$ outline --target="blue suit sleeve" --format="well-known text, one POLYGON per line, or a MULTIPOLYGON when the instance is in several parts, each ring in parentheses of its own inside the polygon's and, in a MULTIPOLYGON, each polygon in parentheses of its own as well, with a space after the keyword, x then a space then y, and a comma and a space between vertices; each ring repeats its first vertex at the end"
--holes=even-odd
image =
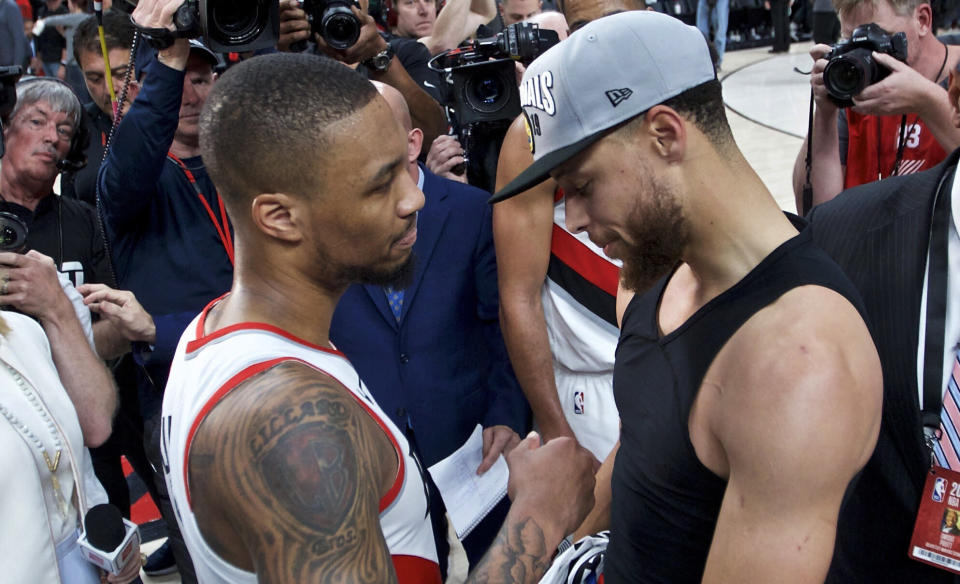
POLYGON ((475 250, 474 273, 477 289, 477 314, 484 326, 484 336, 491 359, 491 370, 487 378, 487 410, 482 421, 484 428, 504 424, 523 436, 530 427, 530 408, 512 368, 503 338, 499 322, 499 300, 496 261, 492 233, 492 206, 483 204, 483 223, 475 250))
POLYGON ((140 93, 121 122, 113 139, 113 143, 99 173, 98 185, 106 223, 112 234, 125 232, 148 209, 157 192, 157 185, 179 121, 179 114, 185 74, 154 60, 146 68, 146 75, 140 93))

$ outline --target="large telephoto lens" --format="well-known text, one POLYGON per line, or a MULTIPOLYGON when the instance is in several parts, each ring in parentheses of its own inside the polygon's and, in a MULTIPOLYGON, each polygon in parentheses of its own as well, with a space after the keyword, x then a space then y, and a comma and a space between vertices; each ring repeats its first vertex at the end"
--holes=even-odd
POLYGON ((830 60, 823 73, 824 84, 829 94, 837 100, 846 101, 859 94, 868 86, 876 81, 877 66, 868 49, 858 48, 830 60))
POLYGON ((269 14, 266 0, 210 0, 210 20, 208 24, 208 34, 217 41, 225 45, 241 45, 251 41, 260 35, 268 24, 269 14))
POLYGON ((344 50, 354 45, 360 37, 361 24, 348 6, 342 4, 330 5, 324 12, 321 24, 321 35, 326 43, 335 49, 344 50))

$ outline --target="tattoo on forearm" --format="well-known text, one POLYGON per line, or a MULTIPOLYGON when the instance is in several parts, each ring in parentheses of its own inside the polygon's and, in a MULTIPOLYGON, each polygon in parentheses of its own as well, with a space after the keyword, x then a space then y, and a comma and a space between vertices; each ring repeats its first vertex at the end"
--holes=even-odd
MULTIPOLYGON (((245 508, 244 516, 263 519, 243 528, 247 552, 258 573, 274 575, 271 581, 296 582, 393 582, 390 557, 377 524, 379 512, 376 493, 378 484, 377 461, 381 459, 382 447, 347 390, 326 378, 318 380, 317 372, 302 365, 281 364, 255 379, 239 398, 231 401, 218 416, 239 431, 219 433, 227 437, 218 444, 210 444, 221 459, 214 464, 220 471, 220 480, 232 486, 232 497, 245 508)), ((191 474, 211 463, 198 452, 191 452, 191 474)))
POLYGON ((550 560, 543 532, 534 519, 528 517, 512 525, 504 525, 490 549, 469 579, 470 584, 523 584, 537 582, 549 566, 550 560))

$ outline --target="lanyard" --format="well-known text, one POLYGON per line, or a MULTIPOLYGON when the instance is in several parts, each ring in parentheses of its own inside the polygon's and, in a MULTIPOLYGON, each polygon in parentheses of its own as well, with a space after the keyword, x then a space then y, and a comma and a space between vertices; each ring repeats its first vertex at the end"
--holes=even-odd
POLYGON ((173 154, 168 153, 167 158, 178 165, 192 186, 206 211, 218 234, 232 266, 234 263, 234 247, 229 222, 222 199, 217 191, 214 191, 219 208, 222 224, 217 218, 209 203, 200 190, 197 184, 196 178, 183 162, 173 154))
POLYGON ((948 172, 941 180, 937 192, 932 215, 929 239, 927 290, 926 323, 922 378, 924 395, 923 422, 929 442, 932 433, 939 433, 943 391, 943 366, 947 296, 949 223, 951 219, 951 201, 954 172, 948 172))

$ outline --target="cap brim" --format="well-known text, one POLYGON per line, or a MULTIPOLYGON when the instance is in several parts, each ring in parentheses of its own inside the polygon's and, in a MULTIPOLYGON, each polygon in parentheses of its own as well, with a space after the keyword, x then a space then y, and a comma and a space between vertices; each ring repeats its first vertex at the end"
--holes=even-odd
POLYGON ((519 194, 539 184, 548 178, 551 171, 579 153, 601 138, 607 130, 601 130, 572 144, 549 153, 545 155, 536 161, 502 189, 496 193, 488 200, 489 204, 497 203, 519 194))

